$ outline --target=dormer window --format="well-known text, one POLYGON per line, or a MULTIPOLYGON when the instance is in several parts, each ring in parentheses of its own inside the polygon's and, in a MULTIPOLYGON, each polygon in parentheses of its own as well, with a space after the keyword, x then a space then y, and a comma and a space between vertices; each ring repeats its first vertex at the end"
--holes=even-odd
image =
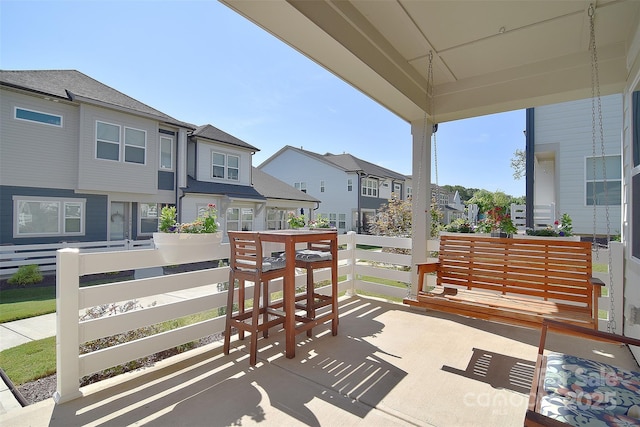
POLYGON ((224 179, 238 181, 239 179, 239 157, 237 156, 214 152, 212 152, 212 178, 224 179))

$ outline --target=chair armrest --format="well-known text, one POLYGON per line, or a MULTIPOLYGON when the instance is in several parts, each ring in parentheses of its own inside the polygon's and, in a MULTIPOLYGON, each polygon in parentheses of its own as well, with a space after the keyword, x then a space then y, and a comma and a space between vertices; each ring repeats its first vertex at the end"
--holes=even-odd
POLYGON ((543 319, 541 337, 539 345, 538 354, 543 354, 546 343, 547 330, 556 330, 563 333, 588 337, 594 339, 615 342, 623 344, 632 345, 640 347, 640 339, 633 338, 607 332, 600 331, 572 324, 562 322, 550 319, 543 319))

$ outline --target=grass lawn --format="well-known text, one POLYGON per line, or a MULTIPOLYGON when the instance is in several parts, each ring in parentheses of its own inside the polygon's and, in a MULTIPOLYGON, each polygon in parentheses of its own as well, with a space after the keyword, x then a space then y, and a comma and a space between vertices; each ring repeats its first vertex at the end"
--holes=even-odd
POLYGON ((48 286, 46 287, 27 287, 20 289, 10 289, 0 291, 0 323, 32 317, 56 312, 56 293, 55 286, 48 286))
POLYGON ((56 336, 34 341, 15 347, 10 348, 0 352, 0 366, 15 385, 20 385, 44 377, 54 374, 56 371, 56 336))

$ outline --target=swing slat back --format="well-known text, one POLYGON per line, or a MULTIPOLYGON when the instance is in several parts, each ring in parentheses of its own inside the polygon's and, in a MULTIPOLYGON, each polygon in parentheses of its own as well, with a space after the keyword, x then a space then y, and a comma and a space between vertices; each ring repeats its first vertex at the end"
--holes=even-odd
POLYGON ((545 317, 597 328, 598 300, 602 283, 592 278, 591 244, 587 242, 568 241, 559 239, 528 239, 498 238, 459 233, 441 236, 438 263, 418 264, 419 288, 416 298, 407 298, 404 302, 410 305, 418 306, 481 318, 531 326, 538 326, 545 317), (433 289, 424 289, 424 275, 428 273, 435 273, 437 286, 433 289))

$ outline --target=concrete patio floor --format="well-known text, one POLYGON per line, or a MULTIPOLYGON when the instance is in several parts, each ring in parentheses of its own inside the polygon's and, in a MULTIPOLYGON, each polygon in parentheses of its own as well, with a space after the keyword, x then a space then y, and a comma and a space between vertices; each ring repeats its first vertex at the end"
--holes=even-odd
MULTIPOLYGON (((83 388, 83 397, 57 406, 50 400, 0 415, 0 425, 13 426, 149 425, 154 426, 229 426, 233 425, 314 426, 392 426, 396 425, 439 426, 519 426, 523 422, 539 339, 539 331, 434 312, 415 311, 405 306, 363 297, 341 299, 339 336, 333 337, 327 324, 316 329, 314 338, 299 335, 295 359, 286 359, 283 354, 283 331, 273 331, 268 339, 259 341, 258 365, 249 367, 246 341, 232 341, 233 350, 229 356, 222 355, 220 343, 211 344, 158 363, 153 367, 100 382, 83 388)), ((548 339, 550 349, 580 355, 637 370, 637 364, 626 347, 562 336, 553 336, 548 339)))

